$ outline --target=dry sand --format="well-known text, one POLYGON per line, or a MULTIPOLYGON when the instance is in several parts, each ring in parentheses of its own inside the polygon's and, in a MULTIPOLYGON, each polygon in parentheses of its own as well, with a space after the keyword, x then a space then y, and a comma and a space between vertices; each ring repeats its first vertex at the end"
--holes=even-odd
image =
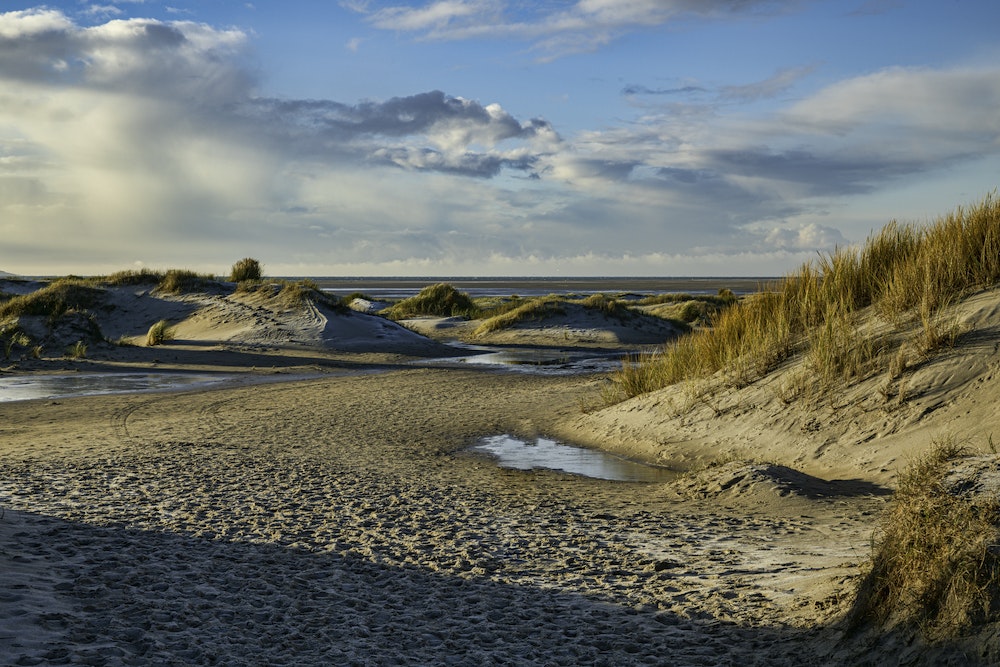
MULTIPOLYGON (((906 638, 864 633, 845 637, 837 621, 844 612, 897 463, 925 446, 924 435, 946 426, 974 436, 957 411, 965 409, 984 431, 990 385, 997 363, 986 299, 964 316, 982 332, 970 349, 979 365, 952 378, 972 362, 957 350, 910 411, 868 438, 869 423, 854 413, 814 411, 826 438, 813 432, 802 404, 778 409, 774 398, 737 411, 738 396, 725 397, 721 411, 659 409, 680 398, 663 393, 592 412, 602 377, 545 375, 427 366, 420 359, 438 356, 442 348, 376 318, 343 320, 316 310, 294 317, 257 304, 234 306, 209 300, 192 307, 174 345, 98 350, 89 360, 63 364, 88 369, 157 368, 244 370, 246 380, 220 389, 0 403, 0 664, 420 665, 739 665, 986 664, 979 646, 929 648, 906 638), (644 459, 685 463, 736 448, 760 447, 770 464, 729 463, 661 485, 608 482, 548 471, 509 471, 464 451, 479 438, 500 433, 560 436, 644 459), (284 373, 312 377, 263 384, 284 373)), ((139 335, 157 315, 150 300, 148 313, 118 335, 139 335)), ((46 362, 22 362, 8 373, 41 368, 46 362)))

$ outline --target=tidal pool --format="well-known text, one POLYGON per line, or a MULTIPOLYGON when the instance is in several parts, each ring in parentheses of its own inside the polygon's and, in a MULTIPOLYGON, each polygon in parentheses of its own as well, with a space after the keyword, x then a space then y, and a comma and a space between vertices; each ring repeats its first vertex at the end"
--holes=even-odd
POLYGON ((653 482, 666 481, 678 477, 676 472, 619 458, 603 452, 568 445, 546 438, 538 438, 532 443, 505 434, 485 438, 471 448, 471 452, 485 454, 495 460, 499 466, 517 470, 548 469, 599 479, 633 482, 653 482))
POLYGON ((5 402, 38 399, 48 399, 94 395, 179 390, 207 386, 228 380, 232 376, 182 373, 80 373, 76 374, 43 375, 0 376, 0 402, 5 402))
POLYGON ((451 345, 474 353, 467 356, 443 359, 434 361, 437 365, 452 366, 458 364, 466 364, 488 366, 529 373, 551 375, 564 375, 611 372, 621 367, 622 358, 627 356, 627 352, 580 349, 562 349, 519 347, 502 348, 478 346, 461 343, 450 343, 451 345))

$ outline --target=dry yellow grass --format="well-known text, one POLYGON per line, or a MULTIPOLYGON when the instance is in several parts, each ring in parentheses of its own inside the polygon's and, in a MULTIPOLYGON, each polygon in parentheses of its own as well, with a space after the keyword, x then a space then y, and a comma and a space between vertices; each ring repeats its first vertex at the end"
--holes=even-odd
POLYGON ((868 308, 887 319, 900 323, 911 317, 920 317, 924 324, 924 339, 919 345, 925 353, 954 342, 959 332, 940 317, 942 308, 972 290, 1000 282, 1000 203, 992 193, 972 207, 961 208, 925 227, 891 222, 858 248, 840 248, 805 265, 782 280, 716 316, 708 327, 668 344, 662 352, 626 365, 611 378, 615 388, 607 394, 617 400, 656 390, 675 383, 724 371, 730 383, 741 387, 767 373, 792 354, 806 353, 814 370, 826 381, 862 376, 874 371, 876 363, 893 359, 892 350, 885 349, 886 338, 875 338, 861 326, 861 311, 868 308))
POLYGON ((996 497, 977 500, 945 485, 944 480, 953 462, 965 456, 964 450, 950 441, 936 443, 932 450, 900 475, 898 489, 890 506, 881 519, 874 540, 870 570, 862 582, 849 621, 855 628, 866 621, 888 626, 908 626, 920 630, 925 637, 934 640, 960 636, 979 624, 1000 621, 1000 504, 996 497))

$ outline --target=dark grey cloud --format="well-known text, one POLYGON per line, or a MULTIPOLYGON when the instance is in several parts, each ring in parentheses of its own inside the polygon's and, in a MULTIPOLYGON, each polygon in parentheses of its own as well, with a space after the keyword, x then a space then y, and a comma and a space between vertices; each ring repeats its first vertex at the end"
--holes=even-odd
POLYGON ((298 100, 258 99, 248 100, 244 107, 246 113, 260 116, 269 121, 317 131, 339 137, 350 137, 364 135, 377 135, 396 137, 426 133, 443 126, 462 126, 481 131, 483 137, 495 142, 513 138, 531 138, 543 130, 551 130, 551 126, 543 120, 535 120, 522 124, 498 107, 491 110, 478 102, 450 96, 441 91, 432 91, 404 97, 395 97, 382 102, 367 101, 352 105, 328 100, 298 100))
POLYGON ((689 95, 703 93, 709 94, 711 99, 728 102, 735 101, 750 102, 777 97, 817 69, 815 65, 781 69, 766 79, 745 84, 711 87, 692 84, 682 86, 653 88, 639 83, 629 84, 623 88, 622 94, 628 96, 668 96, 689 95))
POLYGON ((851 195, 869 193, 895 179, 943 166, 939 163, 929 164, 922 158, 894 158, 882 152, 866 153, 859 151, 841 155, 820 153, 802 149, 776 152, 766 148, 708 151, 705 155, 715 169, 725 173, 800 185, 807 196, 851 195))
POLYGON ((558 141, 555 131, 547 121, 536 119, 521 123, 498 105, 483 105, 478 102, 450 96, 441 91, 432 91, 409 96, 392 98, 383 102, 367 101, 352 105, 326 100, 251 99, 240 105, 238 113, 254 121, 262 132, 276 134, 282 142, 294 142, 300 151, 317 156, 325 154, 351 155, 374 164, 390 164, 406 168, 480 177, 494 177, 504 168, 531 172, 540 157, 536 152, 494 150, 494 145, 512 140, 528 142, 543 136, 558 141), (399 140, 409 140, 409 145, 399 145, 399 140))
POLYGON ((536 177, 538 172, 533 171, 539 159, 535 155, 518 158, 507 158, 497 155, 466 153, 453 158, 433 149, 387 148, 374 151, 369 158, 371 162, 379 164, 390 164, 405 168, 440 172, 472 177, 489 178, 497 176, 503 168, 529 172, 536 177))

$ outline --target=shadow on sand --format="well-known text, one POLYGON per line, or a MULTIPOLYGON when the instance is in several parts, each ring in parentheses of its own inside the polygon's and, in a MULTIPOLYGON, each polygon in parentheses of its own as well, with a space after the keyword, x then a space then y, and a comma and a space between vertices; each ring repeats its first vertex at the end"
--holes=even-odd
POLYGON ((88 525, 19 511, 0 521, 5 560, 27 567, 42 568, 47 575, 22 586, 9 586, 0 603, 3 619, 15 612, 38 632, 0 633, 0 656, 5 664, 137 664, 456 665, 722 665, 831 664, 816 653, 819 632, 776 627, 743 628, 705 616, 689 618, 651 609, 639 609, 559 591, 379 563, 343 543, 327 553, 311 552, 307 535, 291 544, 256 544, 203 536, 88 525))

